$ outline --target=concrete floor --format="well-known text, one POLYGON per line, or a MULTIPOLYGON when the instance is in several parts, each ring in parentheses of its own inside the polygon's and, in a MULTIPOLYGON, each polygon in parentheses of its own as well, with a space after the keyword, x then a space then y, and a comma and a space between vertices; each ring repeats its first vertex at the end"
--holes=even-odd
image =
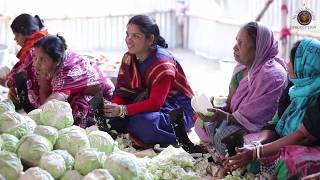
POLYGON ((191 51, 178 49, 172 51, 180 60, 181 58, 181 63, 192 87, 195 93, 195 94, 199 94, 203 93, 209 96, 226 96, 228 93, 228 89, 230 80, 233 70, 235 63, 233 59, 209 59, 202 56, 198 55, 191 51))

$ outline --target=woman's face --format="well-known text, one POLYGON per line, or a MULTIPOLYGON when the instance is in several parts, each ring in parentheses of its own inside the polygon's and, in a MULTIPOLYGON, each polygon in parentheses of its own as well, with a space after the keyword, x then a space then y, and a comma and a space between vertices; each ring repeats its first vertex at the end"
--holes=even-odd
POLYGON ((149 52, 151 45, 152 47, 153 41, 153 36, 152 36, 149 38, 148 38, 142 33, 137 25, 133 24, 128 24, 127 26, 126 37, 125 39, 128 49, 129 52, 138 56, 141 54, 145 54, 149 52))
POLYGON ((46 76, 47 77, 51 77, 52 75, 56 70, 58 63, 59 62, 54 61, 50 56, 43 51, 41 47, 36 47, 35 50, 36 64, 36 68, 39 73, 46 76))
POLYGON ((253 63, 255 58, 255 49, 253 44, 245 29, 243 27, 238 33, 236 39, 237 42, 236 43, 233 49, 234 49, 234 56, 235 60, 241 64, 246 66, 250 68, 253 63))
POLYGON ((296 78, 295 77, 295 75, 292 62, 291 59, 291 57, 288 63, 287 62, 288 76, 292 79, 296 78))
POLYGON ((25 42, 28 37, 29 36, 26 36, 20 33, 13 33, 14 35, 14 40, 18 43, 16 44, 20 45, 22 48, 25 42))

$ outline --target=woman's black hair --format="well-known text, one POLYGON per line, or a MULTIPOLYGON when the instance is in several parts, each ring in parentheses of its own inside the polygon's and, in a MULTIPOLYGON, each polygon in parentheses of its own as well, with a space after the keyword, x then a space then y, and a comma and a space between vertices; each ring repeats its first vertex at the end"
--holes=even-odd
POLYGON ((299 45, 300 45, 301 41, 300 39, 299 41, 295 42, 295 43, 291 49, 290 52, 290 61, 292 65, 293 69, 294 67, 294 63, 295 55, 299 45))
POLYGON ((163 37, 160 36, 160 34, 158 26, 153 18, 149 16, 145 15, 135 15, 137 16, 133 16, 129 21, 128 24, 133 24, 137 25, 142 33, 148 38, 152 35, 154 35, 154 45, 158 45, 164 48, 167 48, 168 46, 168 45, 163 37))
POLYGON ((252 45, 253 43, 255 50, 256 48, 256 42, 257 32, 258 26, 257 22, 250 22, 246 24, 243 27, 246 31, 249 37, 252 42, 252 45))
POLYGON ((38 31, 44 27, 44 23, 43 22, 38 15, 35 15, 34 17, 29 14, 21 14, 15 18, 12 23, 10 27, 14 33, 20 33, 23 35, 28 36, 38 31))
POLYGON ((64 60, 65 52, 67 48, 66 42, 64 38, 64 37, 61 36, 57 34, 58 35, 51 35, 45 36, 43 37, 34 44, 34 47, 41 47, 44 53, 45 53, 56 62, 59 62, 64 60))

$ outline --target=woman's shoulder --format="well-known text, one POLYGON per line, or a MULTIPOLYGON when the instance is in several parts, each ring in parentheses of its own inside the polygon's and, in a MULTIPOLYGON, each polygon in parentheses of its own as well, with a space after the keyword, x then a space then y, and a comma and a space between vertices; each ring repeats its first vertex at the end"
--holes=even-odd
POLYGON ((304 126, 310 134, 318 139, 319 142, 320 140, 320 136, 319 132, 320 128, 320 120, 319 122, 320 114, 320 94, 318 94, 314 102, 311 102, 311 104, 307 109, 304 116, 303 121, 304 126))
POLYGON ((262 67, 259 74, 262 76, 270 78, 275 77, 279 77, 285 79, 287 79, 287 71, 285 65, 276 61, 277 60, 271 60, 267 62, 262 66, 262 67))
POLYGON ((85 58, 78 53, 71 51, 66 51, 65 56, 63 63, 63 68, 66 69, 66 68, 69 69, 74 67, 74 65, 79 65, 84 63, 82 62, 86 62, 86 58, 85 58))
POLYGON ((81 55, 80 54, 73 51, 66 51, 65 53, 67 57, 72 58, 76 57, 80 57, 81 55))
POLYGON ((315 116, 320 117, 320 94, 315 94, 317 95, 314 95, 308 107, 307 106, 307 115, 308 114, 317 115, 315 116), (308 113, 308 112, 312 112, 310 113, 308 113))
POLYGON ((72 51, 66 51, 65 56, 67 61, 72 62, 79 61, 83 61, 91 58, 87 58, 79 53, 72 51))
POLYGON ((35 59, 35 48, 34 47, 30 48, 30 49, 27 54, 23 60, 23 64, 25 65, 29 65, 33 63, 35 59))
POLYGON ((154 55, 156 58, 156 59, 160 60, 167 59, 176 59, 173 55, 172 53, 165 49, 160 47, 157 47, 155 50, 154 55))
POLYGON ((315 106, 320 110, 320 94, 318 94, 317 93, 316 98, 315 106))

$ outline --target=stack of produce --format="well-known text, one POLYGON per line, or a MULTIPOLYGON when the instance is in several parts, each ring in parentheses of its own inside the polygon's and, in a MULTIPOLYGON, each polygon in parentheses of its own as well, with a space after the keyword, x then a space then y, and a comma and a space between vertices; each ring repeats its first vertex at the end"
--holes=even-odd
POLYGON ((158 154, 153 154, 149 156, 141 157, 141 153, 134 149, 127 135, 120 135, 116 141, 107 133, 98 130, 96 126, 85 129, 73 125, 73 120, 71 107, 68 103, 54 100, 47 103, 40 109, 33 110, 27 115, 22 115, 16 112, 13 105, 10 101, 6 100, 0 102, 0 180, 4 179, 9 180, 51 180, 55 179, 66 180, 93 180, 98 179, 115 180, 153 180, 172 179, 176 180, 181 179, 199 179, 204 176, 212 175, 212 164, 208 163, 209 156, 205 155, 195 159, 189 154, 181 148, 168 147, 158 154))

